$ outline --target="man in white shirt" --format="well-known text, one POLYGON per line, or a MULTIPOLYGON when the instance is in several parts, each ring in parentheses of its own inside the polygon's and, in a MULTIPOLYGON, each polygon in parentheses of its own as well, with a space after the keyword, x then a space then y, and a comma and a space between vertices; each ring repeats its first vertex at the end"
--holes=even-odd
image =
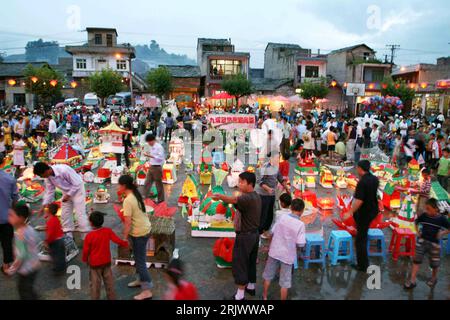
POLYGON ((401 122, 400 120, 399 126, 400 132, 403 138, 404 137, 407 135, 408 125, 405 120, 404 120, 402 116, 400 116, 401 122))
POLYGON ((370 135, 371 141, 371 146, 372 148, 378 146, 379 136, 378 124, 374 124, 372 128, 372 131, 370 135))
POLYGON ((148 171, 144 187, 144 195, 146 199, 152 195, 151 190, 153 183, 155 183, 157 189, 158 197, 158 203, 161 203, 165 201, 164 189, 162 181, 162 167, 166 159, 164 150, 161 144, 156 141, 156 137, 150 134, 146 136, 146 141, 150 148, 149 153, 144 155, 149 158, 150 167, 148 171))
POLYGON ((49 121, 48 132, 50 135, 51 140, 50 143, 51 144, 53 145, 56 141, 57 135, 57 125, 55 121, 52 116, 50 116, 48 117, 49 121))
POLYGON ((437 116, 437 120, 442 123, 446 122, 445 121, 445 118, 443 114, 441 113, 437 116))
POLYGON ((55 201, 55 192, 56 188, 60 189, 63 194, 61 210, 61 221, 63 230, 68 236, 72 237, 72 232, 76 230, 74 223, 73 214, 75 213, 78 226, 77 230, 81 232, 83 239, 90 230, 90 226, 86 212, 86 196, 84 183, 80 175, 73 169, 66 165, 56 165, 50 166, 42 161, 34 165, 34 174, 42 178, 46 179, 45 184, 45 193, 43 197, 43 208, 55 201))

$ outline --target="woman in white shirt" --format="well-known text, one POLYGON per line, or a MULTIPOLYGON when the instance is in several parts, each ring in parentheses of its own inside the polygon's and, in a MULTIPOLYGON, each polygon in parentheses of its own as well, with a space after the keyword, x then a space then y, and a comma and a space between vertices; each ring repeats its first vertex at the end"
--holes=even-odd
POLYGON ((370 135, 371 141, 371 147, 374 148, 374 147, 378 146, 379 136, 378 124, 374 124, 370 135))

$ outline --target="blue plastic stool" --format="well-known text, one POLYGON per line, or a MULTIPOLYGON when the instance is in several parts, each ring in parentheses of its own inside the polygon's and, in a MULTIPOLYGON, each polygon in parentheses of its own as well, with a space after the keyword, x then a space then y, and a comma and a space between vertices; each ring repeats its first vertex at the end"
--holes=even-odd
POLYGON ((331 260, 331 265, 337 265, 338 261, 342 260, 346 260, 352 262, 354 258, 352 238, 351 234, 346 231, 342 230, 335 230, 331 232, 328 243, 328 254, 331 260))
POLYGON ((379 256, 383 257, 383 261, 387 262, 386 261, 387 259, 386 254, 387 256, 387 251, 384 234, 382 230, 380 229, 369 229, 368 234, 367 248, 368 256, 379 256), (379 250, 380 251, 370 251, 372 241, 376 241, 376 245, 379 250))
POLYGON ((321 263, 323 268, 325 268, 325 263, 326 263, 325 259, 326 255, 325 246, 325 242, 322 236, 317 234, 306 234, 306 243, 305 256, 303 257, 304 263, 304 269, 308 269, 310 263, 321 263), (313 249, 314 249, 316 257, 315 259, 311 259, 313 249))
POLYGON ((450 254, 450 236, 448 236, 447 239, 440 239, 441 255, 441 257, 443 257, 450 254), (445 245, 445 241, 447 241, 446 247, 445 245))
POLYGON ((298 268, 298 256, 296 256, 296 259, 295 259, 293 267, 294 267, 294 270, 297 270, 298 268))
POLYGON ((225 160, 224 153, 222 152, 212 152, 212 161, 214 165, 221 165, 225 160))

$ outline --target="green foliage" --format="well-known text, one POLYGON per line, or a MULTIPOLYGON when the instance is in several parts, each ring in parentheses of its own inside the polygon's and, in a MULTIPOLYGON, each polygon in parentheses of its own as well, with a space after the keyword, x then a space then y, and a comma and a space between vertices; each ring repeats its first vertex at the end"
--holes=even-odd
POLYGON ((102 99, 106 98, 111 95, 113 95, 124 90, 124 86, 122 82, 122 76, 118 73, 110 69, 105 69, 100 72, 93 73, 89 79, 89 83, 91 91, 96 93, 98 97, 102 99))
POLYGON ((163 98, 171 92, 173 87, 172 80, 172 76, 169 70, 165 67, 160 67, 150 71, 147 75, 147 81, 150 91, 155 94, 159 97, 161 101, 161 105, 163 106, 163 98))
POLYGON ((300 95, 303 99, 310 100, 315 104, 316 100, 325 98, 328 94, 330 90, 329 89, 325 78, 322 78, 320 83, 319 81, 319 83, 308 81, 305 82, 300 85, 301 92, 300 95))
POLYGON ((52 69, 47 65, 37 68, 30 64, 25 67, 24 71, 24 75, 26 79, 26 92, 36 94, 41 100, 48 101, 60 98, 62 95, 61 90, 63 86, 63 75, 56 71, 52 69), (49 83, 53 80, 57 80, 57 86, 53 86, 49 83), (39 80, 34 84, 31 79, 35 77, 39 80))
POLYGON ((382 83, 386 88, 382 88, 382 95, 385 96, 395 96, 399 97, 402 101, 404 103, 410 101, 412 101, 415 96, 415 90, 410 88, 404 81, 398 80, 394 82, 392 78, 385 78, 382 83))
POLYGON ((235 96, 239 101, 239 98, 249 95, 252 93, 252 85, 251 81, 247 79, 247 78, 244 74, 240 73, 237 74, 233 76, 229 77, 227 77, 222 83, 222 88, 229 94, 235 96))

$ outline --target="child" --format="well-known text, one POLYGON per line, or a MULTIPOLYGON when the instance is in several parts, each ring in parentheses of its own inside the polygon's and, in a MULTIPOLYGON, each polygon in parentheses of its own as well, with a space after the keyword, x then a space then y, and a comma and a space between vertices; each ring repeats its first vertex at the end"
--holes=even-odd
POLYGON ((8 151, 11 149, 12 143, 12 129, 10 126, 8 121, 6 120, 4 120, 2 129, 4 137, 4 142, 5 146, 8 151))
POLYGON ((326 139, 328 154, 330 159, 333 159, 333 155, 334 155, 337 136, 335 133, 335 128, 332 126, 331 126, 328 133, 326 137, 327 141, 326 139))
POLYGON ((450 150, 446 147, 443 151, 443 155, 444 156, 439 159, 439 164, 437 172, 437 178, 442 187, 447 191, 448 187, 448 178, 450 171, 450 158, 449 160, 450 150))
POLYGON ((12 275, 18 272, 18 287, 19 295, 21 300, 37 300, 38 297, 34 289, 34 284, 40 265, 37 244, 37 235, 35 230, 26 223, 30 215, 30 209, 25 205, 18 205, 9 211, 8 221, 15 228, 15 260, 11 267, 8 269, 7 274, 12 275))
POLYGON ((404 288, 407 289, 412 289, 416 287, 416 277, 423 259, 425 255, 428 255, 432 272, 432 278, 427 282, 427 286, 434 287, 437 281, 438 270, 440 263, 440 248, 439 241, 444 235, 449 233, 450 224, 448 219, 439 213, 438 203, 437 200, 432 198, 426 202, 426 212, 418 217, 415 222, 419 237, 416 244, 416 248, 411 275, 411 279, 405 283, 404 288))
POLYGON ((45 208, 46 229, 46 239, 45 241, 49 249, 49 252, 53 262, 53 271, 57 274, 64 274, 66 269, 66 256, 64 239, 64 235, 61 224, 59 219, 56 215, 59 209, 58 204, 52 203, 45 208))
POLYGON ((263 275, 264 280, 264 285, 263 300, 267 300, 268 291, 271 282, 275 277, 278 269, 280 269, 279 282, 281 289, 281 300, 287 300, 288 289, 291 287, 292 277, 292 271, 293 265, 297 257, 297 247, 303 247, 306 243, 305 235, 306 235, 304 223, 299 220, 303 212, 306 204, 300 199, 296 199, 292 201, 290 214, 282 215, 275 224, 271 231, 272 236, 268 258, 263 275))
POLYGON ((290 208, 292 202, 292 198, 290 194, 286 193, 285 193, 281 195, 279 199, 279 202, 281 209, 276 211, 275 214, 275 222, 278 221, 278 220, 282 215, 291 213, 290 208))
POLYGON ((165 296, 165 300, 180 300, 187 301, 198 300, 198 295, 197 290, 193 284, 182 279, 183 273, 183 265, 181 261, 177 259, 175 259, 170 262, 167 270, 165 274, 165 278, 167 279, 169 286, 168 290, 165 296))
POLYGON ((26 145, 22 138, 19 134, 15 134, 14 136, 13 149, 13 164, 16 168, 16 177, 20 176, 20 167, 24 166, 25 164, 25 157, 24 150, 26 146, 26 145))
POLYGON ((92 212, 89 218, 90 223, 94 230, 87 235, 84 243, 82 260, 89 265, 90 269, 91 300, 99 300, 100 298, 101 283, 104 283, 108 300, 115 300, 116 298, 114 287, 114 281, 111 268, 111 263, 110 240, 123 247, 128 247, 128 242, 121 239, 109 228, 102 227, 104 222, 104 214, 100 212, 92 212))
POLYGON ((430 198, 431 185, 431 181, 430 170, 426 168, 424 168, 421 173, 422 177, 422 181, 420 181, 418 190, 411 190, 411 193, 416 193, 418 194, 418 198, 416 211, 418 215, 421 215, 425 210, 425 205, 426 201, 430 198))

